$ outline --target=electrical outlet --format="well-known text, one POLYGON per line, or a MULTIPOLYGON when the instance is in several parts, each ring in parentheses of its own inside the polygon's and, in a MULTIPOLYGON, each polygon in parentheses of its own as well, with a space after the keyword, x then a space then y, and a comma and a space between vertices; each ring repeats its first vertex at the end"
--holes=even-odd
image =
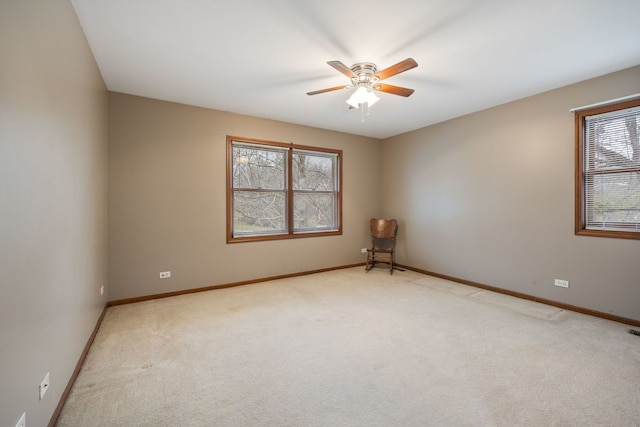
POLYGON ((15 427, 26 427, 26 414, 27 413, 23 412, 15 427))
POLYGON ((104 295, 104 285, 100 287, 100 294, 101 296, 104 295))
POLYGON ((45 394, 48 389, 50 384, 49 377, 49 373, 47 373, 45 377, 40 384, 39 389, 39 400, 42 400, 45 394))
POLYGON ((555 279, 554 284, 556 286, 565 288, 569 288, 569 281, 565 280, 557 279, 555 279))
POLYGON ((362 248, 361 251, 361 253, 367 253, 367 248, 362 248))
POLYGON ((171 272, 169 271, 164 271, 166 272, 161 272, 160 271, 159 276, 161 279, 170 278, 171 276, 171 272))

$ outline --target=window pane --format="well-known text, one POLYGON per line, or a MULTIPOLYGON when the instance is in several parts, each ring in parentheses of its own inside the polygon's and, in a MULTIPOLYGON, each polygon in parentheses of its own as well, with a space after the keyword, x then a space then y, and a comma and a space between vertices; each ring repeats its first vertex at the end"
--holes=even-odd
POLYGON ((337 187, 336 177, 337 163, 337 156, 333 154, 328 154, 295 150, 293 154, 292 176, 293 180, 293 190, 300 190, 323 191, 335 191, 337 187))
POLYGON ((593 191, 587 191, 586 198, 588 212, 592 212, 588 222, 589 226, 607 227, 628 227, 635 228, 640 222, 640 173, 636 172, 620 173, 593 176, 593 185, 589 186, 593 191))
POLYGON ((281 149, 272 149, 264 147, 257 148, 233 144, 233 187, 236 189, 240 188, 251 189, 262 189, 281 190, 285 188, 286 177, 285 172, 286 152, 281 149))
POLYGON ((294 192, 294 231, 304 231, 334 229, 338 229, 336 210, 336 193, 304 193, 294 192))
POLYGON ((586 164, 586 170, 606 170, 626 168, 640 168, 640 148, 638 144, 638 134, 640 130, 640 109, 628 109, 617 112, 613 115, 607 114, 589 117, 586 122, 586 132, 588 145, 587 150, 591 158, 586 164))
POLYGON ((595 236, 614 237, 640 239, 640 98, 583 110, 576 115, 576 123, 580 130, 576 134, 577 145, 581 151, 579 161, 581 180, 579 189, 581 193, 576 198, 576 221, 576 233, 595 236))
POLYGON ((234 205, 233 219, 234 227, 233 234, 258 234, 281 233, 286 232, 286 213, 285 192, 253 191, 234 191, 234 205))

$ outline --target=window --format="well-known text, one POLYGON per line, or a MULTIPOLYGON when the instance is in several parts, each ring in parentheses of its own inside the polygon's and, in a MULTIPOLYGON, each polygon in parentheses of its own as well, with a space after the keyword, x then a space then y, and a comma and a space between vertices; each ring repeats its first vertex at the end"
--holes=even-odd
POLYGON ((576 234, 596 236, 640 239, 640 99, 639 99, 576 111, 576 234))
POLYGON ((263 141, 227 136, 227 243, 342 234, 341 221, 341 151, 268 141, 263 141))

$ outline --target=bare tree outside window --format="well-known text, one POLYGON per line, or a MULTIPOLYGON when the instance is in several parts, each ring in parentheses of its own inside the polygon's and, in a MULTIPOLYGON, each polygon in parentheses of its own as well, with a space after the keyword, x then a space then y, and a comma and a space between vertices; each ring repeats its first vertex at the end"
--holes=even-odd
POLYGON ((229 184, 227 201, 228 223, 227 241, 232 242, 261 240, 279 238, 304 237, 314 235, 341 234, 340 215, 340 162, 341 152, 337 150, 317 149, 267 141, 257 141, 228 137, 228 180, 229 184))
POLYGON ((286 232, 286 177, 285 172, 286 152, 264 148, 255 148, 242 145, 233 146, 233 180, 234 234, 281 233, 286 232))
POLYGON ((332 154, 324 154, 304 152, 294 150, 293 157, 294 222, 294 231, 307 230, 330 229, 335 228, 336 218, 335 193, 337 189, 336 164, 337 156, 332 154))

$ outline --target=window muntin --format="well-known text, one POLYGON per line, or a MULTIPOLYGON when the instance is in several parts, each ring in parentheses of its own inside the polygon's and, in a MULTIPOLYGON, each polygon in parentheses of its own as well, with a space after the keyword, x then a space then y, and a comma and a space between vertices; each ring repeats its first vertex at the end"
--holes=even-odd
POLYGON ((586 235, 640 239, 640 100, 634 100, 581 111, 576 114, 577 153, 578 158, 576 192, 576 233, 586 235))
POLYGON ((232 242, 281 239, 312 236, 341 234, 341 187, 340 183, 341 151, 274 142, 254 140, 228 136, 227 141, 228 158, 227 175, 228 179, 227 198, 227 241, 232 242))

